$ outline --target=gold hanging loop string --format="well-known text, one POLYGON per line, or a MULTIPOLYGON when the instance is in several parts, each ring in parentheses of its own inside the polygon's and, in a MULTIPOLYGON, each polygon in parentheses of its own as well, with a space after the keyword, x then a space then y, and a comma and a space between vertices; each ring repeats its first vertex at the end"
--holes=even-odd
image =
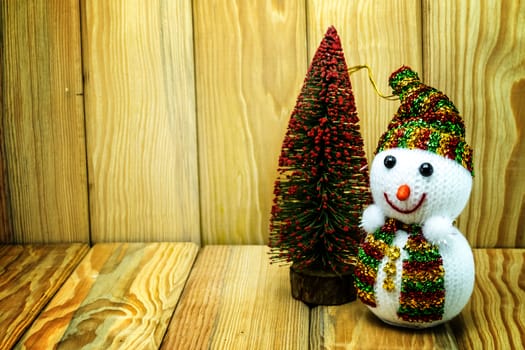
POLYGON ((349 75, 350 75, 354 73, 363 69, 367 69, 368 77, 377 95, 384 99, 388 100, 393 101, 399 100, 399 97, 395 95, 386 95, 380 92, 373 78, 371 68, 367 65, 359 65, 351 67, 348 69, 349 75))

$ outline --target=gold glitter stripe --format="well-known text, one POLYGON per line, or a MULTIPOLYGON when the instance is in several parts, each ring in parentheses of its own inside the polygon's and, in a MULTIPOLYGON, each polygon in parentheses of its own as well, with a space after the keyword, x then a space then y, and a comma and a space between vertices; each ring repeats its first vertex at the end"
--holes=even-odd
POLYGON ((437 154, 441 155, 445 155, 450 144, 450 140, 453 138, 450 134, 444 133, 442 133, 441 136, 439 143, 439 145, 436 151, 437 154))
POLYGON ((361 290, 358 290, 357 293, 360 300, 366 304, 373 305, 375 306, 376 305, 375 296, 373 293, 369 293, 361 290))
POLYGON ((433 248, 433 245, 426 241, 407 240, 405 247, 412 251, 428 250, 429 249, 433 248))
POLYGON ((444 297, 439 297, 441 298, 433 298, 422 300, 409 299, 402 302, 400 302, 400 306, 408 307, 411 308, 416 309, 420 311, 424 311, 424 310, 438 307, 443 305, 445 301, 444 297))
POLYGON ((372 280, 375 280, 376 279, 377 273, 376 269, 367 265, 366 265, 361 261, 359 260, 356 265, 356 270, 358 270, 363 273, 362 274, 374 279, 372 280))
POLYGON ((412 272, 405 270, 403 274, 403 278, 405 278, 415 280, 422 282, 424 282, 429 281, 434 282, 443 277, 445 273, 443 266, 439 266, 438 268, 426 271, 412 271, 412 272))
POLYGON ((385 251, 388 247, 388 246, 384 241, 380 240, 376 240, 373 235, 368 235, 366 239, 366 242, 370 244, 373 248, 377 249, 382 252, 386 252, 385 251))

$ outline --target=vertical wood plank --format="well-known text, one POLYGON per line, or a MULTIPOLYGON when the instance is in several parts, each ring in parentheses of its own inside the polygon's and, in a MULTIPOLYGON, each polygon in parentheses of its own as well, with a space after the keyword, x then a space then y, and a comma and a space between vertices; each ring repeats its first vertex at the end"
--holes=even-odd
POLYGON ((522 177, 525 170, 525 140, 523 136, 525 129, 525 57, 525 1, 500 0, 468 1, 434 1, 424 0, 424 41, 425 80, 446 93, 462 113, 466 126, 467 140, 474 150, 475 179, 472 194, 468 205, 461 216, 458 225, 474 247, 525 247, 525 182, 522 177))
MULTIPOLYGON (((36 242, 58 242, 89 241, 89 235, 83 99, 79 4, 77 0, 59 1, 5 1, 1 2, 2 82, 1 90, 2 100, 2 132, 5 154, 1 155, 8 169, 3 182, 9 184, 7 203, 11 211, 14 240, 21 243, 36 242)), ((7 192, 3 188, 2 197, 7 192)))
POLYGON ((201 251, 190 276, 183 294, 169 326, 161 349, 308 349, 309 307, 291 297, 289 278, 289 269, 268 264, 268 248, 260 246, 206 246, 201 251))
POLYGON ((244 1, 198 0, 194 2, 197 100, 199 145, 202 233, 204 243, 253 244, 267 243, 269 220, 278 159, 287 124, 307 69, 306 52, 305 3, 301 0, 283 1, 244 1))
POLYGON ((95 245, 17 345, 17 349, 158 349, 198 251, 198 246, 192 243, 110 243, 95 245))
MULTIPOLYGON (((3 135, 4 131, 2 126, 0 124, 0 244, 5 244, 14 243, 14 235, 9 207, 10 205, 9 197, 8 193, 9 189, 7 181, 7 171, 5 159, 5 152, 3 143, 4 137, 3 135)), ((1 106, 2 101, 0 101, 0 110, 4 111, 1 106)), ((0 100, 3 98, 0 92, 0 100)), ((0 70, 2 70, 1 66, 0 70)))
POLYGON ((71 273, 89 249, 86 244, 73 244, 71 245, 60 245, 40 246, 36 245, 16 246, 0 246, 0 309, 0 349, 10 349, 29 326, 71 273))
POLYGON ((177 1, 158 0, 154 1, 100 1, 83 1, 83 41, 86 82, 86 118, 88 142, 88 158, 90 173, 90 189, 92 234, 94 242, 121 241, 188 241, 199 242, 199 209, 193 51, 191 0, 177 1))
MULTIPOLYGON (((348 67, 367 64, 371 67, 379 90, 389 96, 391 91, 388 85, 388 79, 391 73, 402 65, 410 65, 415 71, 422 72, 421 16, 420 0, 408 0, 383 2, 367 1, 337 1, 307 0, 308 16, 308 36, 309 58, 313 57, 321 39, 328 26, 334 25, 340 36, 348 67)), ((365 70, 350 75, 367 156, 370 164, 380 136, 386 131, 388 123, 399 107, 399 102, 384 100, 377 95, 370 82, 365 70)))

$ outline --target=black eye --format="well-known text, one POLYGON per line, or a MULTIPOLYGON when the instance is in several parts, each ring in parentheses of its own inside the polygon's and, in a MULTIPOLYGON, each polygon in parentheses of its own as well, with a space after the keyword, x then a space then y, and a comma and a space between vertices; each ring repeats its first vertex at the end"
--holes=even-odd
POLYGON ((422 163, 419 169, 420 174, 425 177, 428 177, 432 175, 433 173, 433 168, 431 164, 429 163, 422 163))
POLYGON ((393 156, 390 155, 386 156, 384 160, 384 164, 386 168, 391 169, 395 166, 396 162, 396 158, 393 156))

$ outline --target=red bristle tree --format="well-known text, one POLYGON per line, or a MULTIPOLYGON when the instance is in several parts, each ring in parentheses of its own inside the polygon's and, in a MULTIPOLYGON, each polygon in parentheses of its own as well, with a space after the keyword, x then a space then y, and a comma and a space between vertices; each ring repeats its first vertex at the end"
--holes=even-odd
MULTIPOLYGON (((329 27, 310 65, 301 91, 291 116, 279 159, 278 177, 274 189, 274 200, 271 217, 269 245, 273 262, 292 262, 292 295, 310 304, 329 304, 342 303, 321 300, 298 294, 308 294, 313 291, 296 291, 309 286, 294 286, 294 277, 307 271, 317 275, 320 271, 339 277, 352 272, 351 262, 356 255, 362 235, 359 225, 360 216, 365 205, 370 202, 367 163, 363 147, 363 140, 359 130, 358 118, 347 67, 339 37, 334 27, 329 27)), ((302 280, 298 284, 310 283, 302 280)), ((324 288, 311 285, 315 289, 324 288)))

